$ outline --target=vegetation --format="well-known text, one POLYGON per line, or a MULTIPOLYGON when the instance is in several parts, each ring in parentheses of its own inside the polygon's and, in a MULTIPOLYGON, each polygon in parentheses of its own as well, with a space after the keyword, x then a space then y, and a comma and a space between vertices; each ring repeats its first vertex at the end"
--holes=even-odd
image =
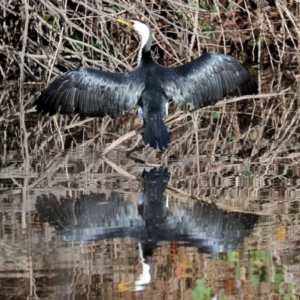
MULTIPOLYGON (((33 204, 37 194, 50 189, 66 193, 74 193, 99 189, 117 189, 129 194, 136 190, 139 184, 138 179, 145 166, 167 164, 172 174, 168 187, 170 210, 182 203, 189 205, 197 198, 230 211, 252 212, 268 216, 239 250, 239 262, 232 258, 209 260, 194 249, 177 247, 185 252, 194 269, 184 280, 186 287, 165 277, 156 268, 156 288, 158 294, 165 281, 174 300, 180 292, 185 299, 205 299, 213 294, 224 295, 223 299, 229 299, 228 295, 248 296, 257 299, 266 299, 266 294, 273 293, 275 299, 292 299, 300 293, 298 256, 291 250, 298 248, 299 221, 300 91, 299 86, 300 56, 299 52, 300 14, 300 1, 241 1, 210 0, 196 1, 103 1, 97 0, 79 1, 1 0, 0 5, 0 90, 0 199, 3 204, 3 223, 13 220, 23 228, 32 228, 36 222, 38 228, 43 228, 43 223, 35 214, 33 204), (217 51, 226 53, 241 61, 257 80, 261 94, 252 98, 244 97, 224 100, 212 107, 200 111, 181 110, 173 103, 166 123, 170 130, 172 145, 162 153, 148 147, 131 154, 135 162, 125 156, 125 152, 142 143, 140 134, 126 141, 108 155, 109 159, 98 158, 98 154, 119 137, 142 125, 135 114, 123 114, 113 121, 108 117, 96 119, 57 115, 52 118, 36 114, 31 104, 50 80, 62 72, 84 65, 109 71, 122 72, 131 70, 136 64, 139 39, 116 24, 115 17, 145 19, 154 30, 153 53, 159 63, 169 66, 175 66, 195 58, 205 51, 217 51), (5 211, 6 205, 17 199, 28 200, 26 209, 17 203, 14 210, 5 211), (233 278, 223 279, 228 269, 235 272, 233 278)), ((136 249, 134 244, 117 241, 85 248, 84 254, 77 249, 80 258, 94 253, 95 247, 108 247, 111 254, 120 249, 127 253, 136 249)), ((8 244, 3 227, 3 260, 11 261, 11 257, 19 257, 8 244)), ((155 258, 162 271, 165 260, 165 248, 157 251, 155 258)), ((31 274, 26 254, 20 261, 21 269, 31 274)), ((88 282, 87 268, 81 267, 82 276, 73 280, 88 282)), ((131 256, 121 261, 132 272, 131 256)), ((113 288, 113 282, 105 285, 106 296, 113 288)), ((25 282, 18 292, 28 291, 29 282, 25 282)), ((38 270, 47 269, 41 261, 38 270)), ((127 282, 120 280, 114 283, 127 282)))

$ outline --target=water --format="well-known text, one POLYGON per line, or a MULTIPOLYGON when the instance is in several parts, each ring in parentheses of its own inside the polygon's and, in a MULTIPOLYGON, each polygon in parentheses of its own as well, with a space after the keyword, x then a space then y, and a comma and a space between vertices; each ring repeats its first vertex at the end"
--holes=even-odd
POLYGON ((112 168, 110 163, 99 157, 99 153, 89 146, 84 149, 79 147, 73 150, 44 152, 43 157, 32 155, 29 160, 30 171, 25 173, 17 153, 12 153, 9 161, 1 167, 1 215, 1 299, 150 299, 154 297, 162 299, 211 299, 216 295, 221 299, 232 299, 238 297, 264 298, 271 294, 291 299, 298 293, 298 256, 298 228, 299 202, 297 191, 299 168, 297 164, 260 164, 226 156, 210 158, 204 155, 189 155, 180 160, 169 157, 168 166, 156 167, 164 157, 151 150, 141 150, 133 155, 149 160, 144 164, 134 162, 126 157, 123 150, 113 151, 109 156, 111 161, 127 172, 123 175, 112 168))

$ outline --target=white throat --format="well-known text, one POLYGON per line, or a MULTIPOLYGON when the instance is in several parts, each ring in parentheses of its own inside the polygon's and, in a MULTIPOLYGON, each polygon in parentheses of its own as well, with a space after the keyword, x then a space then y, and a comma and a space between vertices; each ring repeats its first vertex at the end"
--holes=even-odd
POLYGON ((138 56, 138 64, 140 63, 142 54, 142 50, 146 44, 148 40, 150 37, 150 31, 148 27, 143 23, 136 21, 134 21, 134 28, 135 32, 136 32, 140 35, 141 39, 141 44, 138 56))

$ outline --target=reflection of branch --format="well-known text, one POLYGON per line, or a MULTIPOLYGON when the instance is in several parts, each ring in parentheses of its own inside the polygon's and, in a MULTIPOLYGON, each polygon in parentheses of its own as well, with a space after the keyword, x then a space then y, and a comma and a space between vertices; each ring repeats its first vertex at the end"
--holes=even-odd
POLYGON ((69 156, 68 154, 61 158, 60 153, 52 157, 52 159, 48 161, 48 163, 43 171, 38 178, 33 181, 29 186, 31 189, 36 187, 36 185, 46 178, 53 176, 58 169, 62 167, 62 164, 66 164, 69 158, 69 156), (60 161, 59 158, 60 158, 62 159, 60 161))
MULTIPOLYGON (((176 188, 169 184, 168 185, 166 191, 171 194, 172 194, 172 196, 178 197, 179 195, 182 196, 187 197, 194 200, 199 200, 199 198, 189 194, 182 190, 176 188)), ((201 201, 203 201, 209 203, 213 203, 213 201, 209 201, 201 199, 201 201)))
POLYGON ((170 184, 169 183, 166 190, 167 194, 177 198, 181 197, 185 197, 189 198, 193 200, 200 201, 204 203, 212 204, 216 205, 217 208, 224 210, 228 212, 242 212, 246 214, 265 215, 273 215, 272 213, 264 212, 266 211, 256 212, 258 211, 252 212, 254 211, 241 210, 241 208, 236 207, 232 207, 221 202, 217 199, 213 197, 202 197, 200 198, 192 195, 182 190, 175 188, 170 184))

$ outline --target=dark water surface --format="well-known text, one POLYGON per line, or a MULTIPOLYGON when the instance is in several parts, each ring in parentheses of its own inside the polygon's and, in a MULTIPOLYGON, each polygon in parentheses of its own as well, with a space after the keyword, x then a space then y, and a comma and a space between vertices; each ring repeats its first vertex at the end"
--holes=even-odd
POLYGON ((1 189, 0 193, 1 251, 0 299, 154 299, 267 299, 269 295, 274 295, 275 299, 296 299, 299 288, 299 179, 300 169, 298 165, 284 165, 249 163, 229 163, 229 158, 220 163, 204 156, 189 156, 181 161, 169 159, 167 167, 153 167, 150 163, 140 164, 125 158, 123 151, 115 151, 108 157, 126 172, 125 176, 116 171, 92 149, 78 150, 45 154, 45 160, 35 161, 31 157, 31 171, 26 174, 18 161, 11 158, 10 163, 0 169, 1 189))

